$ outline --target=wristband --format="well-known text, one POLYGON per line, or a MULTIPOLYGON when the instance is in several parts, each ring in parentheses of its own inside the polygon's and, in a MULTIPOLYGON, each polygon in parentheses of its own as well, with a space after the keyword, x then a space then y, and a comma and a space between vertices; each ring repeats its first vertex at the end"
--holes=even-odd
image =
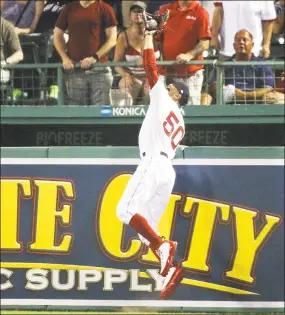
POLYGON ((97 60, 95 61, 99 61, 100 58, 98 56, 96 52, 94 55, 93 53, 93 58, 97 60))

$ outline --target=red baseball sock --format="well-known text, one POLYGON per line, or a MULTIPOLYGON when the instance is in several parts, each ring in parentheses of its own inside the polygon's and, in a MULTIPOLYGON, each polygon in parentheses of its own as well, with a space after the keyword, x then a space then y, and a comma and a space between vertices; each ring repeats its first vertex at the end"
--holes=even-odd
POLYGON ((154 249, 157 249, 163 241, 162 240, 155 232, 151 227, 145 218, 138 214, 135 214, 130 221, 129 224, 137 233, 141 234, 144 238, 148 240, 154 249))

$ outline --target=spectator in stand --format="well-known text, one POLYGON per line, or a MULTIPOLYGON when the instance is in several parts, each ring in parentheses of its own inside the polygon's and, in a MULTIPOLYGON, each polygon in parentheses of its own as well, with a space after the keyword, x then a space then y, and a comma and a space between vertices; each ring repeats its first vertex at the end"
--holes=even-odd
POLYGON ((63 8, 57 20, 54 32, 54 45, 62 59, 65 75, 67 94, 71 105, 105 105, 110 104, 110 92, 113 80, 110 67, 105 67, 103 63, 109 60, 107 55, 116 44, 117 34, 117 22, 112 8, 107 4, 99 0, 94 1, 90 0, 80 1, 71 3, 63 8), (66 46, 64 34, 68 30, 69 39, 66 46), (91 67, 97 62, 102 63, 102 67, 91 67), (77 62, 79 68, 74 69, 77 62))
POLYGON ((277 17, 274 22, 273 25, 273 33, 277 35, 284 34, 284 20, 285 4, 285 0, 275 1, 275 8, 277 17))
POLYGON ((38 23, 44 8, 45 1, 43 0, 0 0, 4 3, 2 11, 1 16, 12 23, 15 27, 15 29, 18 35, 27 35, 35 32, 38 23))
MULTIPOLYGON (((121 8, 122 12, 123 27, 126 28, 128 28, 130 25, 130 16, 129 11, 130 13, 130 8, 132 5, 134 1, 130 0, 122 0, 121 8)), ((145 2, 147 1, 142 1, 145 2)))
POLYGON ((164 13, 168 8, 171 12, 165 28, 160 38, 161 44, 161 51, 164 61, 171 61, 175 60, 180 65, 176 66, 166 67, 160 69, 160 80, 165 82, 167 75, 172 75, 176 80, 184 83, 188 86, 190 93, 189 101, 187 105, 201 105, 201 92, 203 81, 203 65, 184 65, 191 60, 203 60, 202 53, 209 48, 209 44, 211 37, 210 30, 209 15, 206 10, 202 7, 200 3, 195 0, 179 0, 162 7, 159 13, 164 13))
MULTIPOLYGON (((265 100, 266 95, 273 90, 275 83, 274 75, 270 66, 225 66, 223 93, 224 101, 226 103, 236 103, 240 104, 259 103, 265 100)), ((235 53, 229 61, 235 61, 238 65, 238 62, 251 61, 263 61, 263 57, 256 57, 253 52, 254 48, 253 36, 249 31, 244 29, 237 32, 234 38, 234 47, 235 53)), ((216 84, 216 72, 214 69, 210 82, 211 97, 215 98, 217 89, 216 84)))
MULTIPOLYGON (((143 11, 146 10, 146 4, 141 1, 135 1, 130 8, 130 24, 131 26, 119 34, 115 50, 115 55, 114 60, 115 62, 124 60, 137 63, 137 67, 129 67, 125 68, 116 66, 115 71, 122 77, 119 83, 119 87, 121 91, 128 94, 126 99, 132 98, 132 105, 143 104, 148 104, 149 87, 147 83, 145 71, 143 65, 143 59, 142 57, 144 41, 144 35, 145 29, 143 21, 143 11)), ((160 55, 157 49, 155 53, 157 60, 160 55)))
POLYGON ((254 51, 253 51, 256 56, 262 55, 261 56, 266 59, 270 56, 270 48, 272 33, 273 21, 276 17, 276 14, 273 1, 216 1, 215 4, 216 7, 214 13, 212 24, 212 37, 211 46, 220 50, 220 59, 223 60, 229 58, 235 53, 232 45, 232 41, 237 31, 244 28, 249 30, 249 31, 253 36, 255 42, 254 51), (221 43, 219 40, 219 34, 221 39, 221 43))
POLYGON ((10 80, 10 73, 8 69, 4 69, 9 65, 13 65, 23 60, 23 54, 20 43, 19 38, 16 32, 15 28, 10 22, 5 19, 1 17, 1 21, 0 40, 1 40, 0 51, 1 64, 0 75, 1 90, 0 91, 1 95, 0 100, 1 105, 5 104, 7 96, 7 86, 10 80))

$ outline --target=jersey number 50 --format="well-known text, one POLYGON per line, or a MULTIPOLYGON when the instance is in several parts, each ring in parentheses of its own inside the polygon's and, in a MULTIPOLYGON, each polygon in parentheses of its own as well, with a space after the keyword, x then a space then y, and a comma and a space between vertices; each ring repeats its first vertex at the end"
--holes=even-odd
POLYGON ((181 141, 185 133, 185 132, 184 128, 180 125, 179 124, 179 120, 172 110, 163 123, 163 126, 165 134, 171 139, 171 145, 173 149, 174 151, 181 141))

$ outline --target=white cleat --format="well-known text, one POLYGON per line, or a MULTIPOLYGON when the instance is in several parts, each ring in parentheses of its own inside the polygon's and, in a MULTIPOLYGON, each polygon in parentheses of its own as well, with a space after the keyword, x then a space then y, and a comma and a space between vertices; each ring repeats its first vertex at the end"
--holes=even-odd
POLYGON ((172 267, 175 254, 177 246, 177 242, 169 241, 164 241, 156 251, 160 259, 161 266, 160 273, 163 277, 165 277, 169 271, 170 268, 172 267))

